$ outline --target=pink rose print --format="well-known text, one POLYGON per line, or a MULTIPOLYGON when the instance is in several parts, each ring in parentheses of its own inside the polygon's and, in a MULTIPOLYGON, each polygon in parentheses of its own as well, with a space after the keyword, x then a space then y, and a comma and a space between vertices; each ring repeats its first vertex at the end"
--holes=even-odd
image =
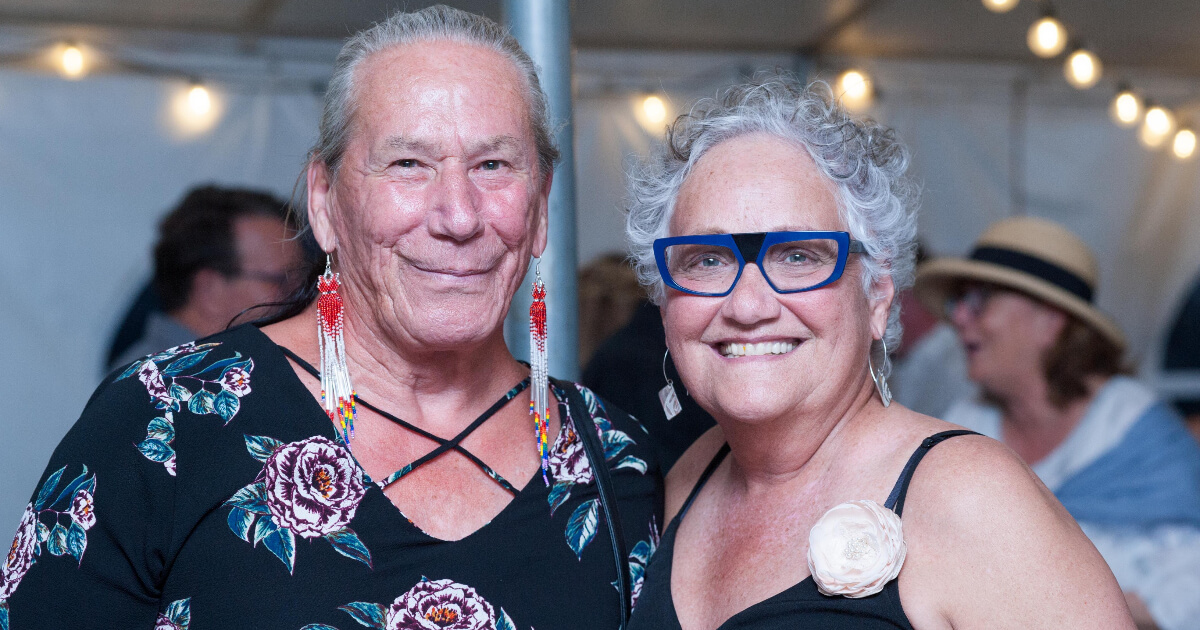
POLYGON ((91 528, 96 522, 96 517, 94 511, 94 500, 92 494, 85 490, 79 490, 73 499, 69 513, 76 523, 78 523, 85 531, 91 528))
POLYGON ((583 446, 574 428, 574 423, 564 423, 555 442, 552 447, 549 459, 549 467, 553 477, 558 482, 567 482, 579 484, 589 484, 593 479, 593 474, 583 446))
POLYGON ((223 389, 227 390, 239 398, 251 392, 250 383, 250 373, 246 370, 240 367, 232 367, 224 372, 219 381, 223 389))
POLYGON ((137 374, 138 378, 146 388, 151 397, 168 403, 172 403, 172 399, 155 362, 151 360, 145 360, 138 369, 137 374))
POLYGON ((35 551, 39 544, 37 533, 37 518, 32 503, 26 507, 14 539, 2 566, 0 566, 0 602, 8 599, 13 593, 33 562, 35 551))
POLYGON ((469 586, 453 582, 450 578, 433 581, 423 580, 391 604, 386 615, 386 630, 492 630, 496 625, 496 616, 493 607, 469 586))
POLYGON ((283 445, 273 451, 264 466, 267 507, 276 523, 302 537, 314 538, 334 532, 346 526, 352 519, 365 493, 361 472, 346 449, 322 436, 315 436, 308 439, 283 445))

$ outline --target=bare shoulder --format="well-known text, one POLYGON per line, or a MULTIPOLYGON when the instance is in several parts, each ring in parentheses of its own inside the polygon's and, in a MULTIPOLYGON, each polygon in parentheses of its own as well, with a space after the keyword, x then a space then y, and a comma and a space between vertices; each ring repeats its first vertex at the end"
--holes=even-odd
POLYGON ((714 426, 699 437, 676 462, 666 476, 665 483, 665 522, 669 522, 681 508, 687 497, 702 473, 725 442, 724 434, 719 426, 714 426))
POLYGON ((959 436, 939 444, 930 451, 915 471, 903 510, 904 531, 909 553, 900 582, 902 601, 916 627, 988 627, 1039 628, 1080 627, 1133 628, 1121 591, 1103 559, 1067 512, 1024 462, 1003 444, 982 436, 959 436))

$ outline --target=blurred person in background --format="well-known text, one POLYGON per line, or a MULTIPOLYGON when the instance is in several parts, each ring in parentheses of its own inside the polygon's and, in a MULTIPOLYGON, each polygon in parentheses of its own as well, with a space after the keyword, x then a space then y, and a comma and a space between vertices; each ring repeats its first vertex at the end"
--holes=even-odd
MULTIPOLYGON (((549 378, 543 357, 520 363, 505 345, 502 322, 532 260, 548 247, 548 202, 557 155, 547 101, 532 61, 512 35, 490 19, 440 5, 393 15, 348 39, 336 59, 307 168, 307 233, 327 255, 285 307, 268 321, 244 325, 150 356, 107 378, 55 452, 24 513, 0 578, 0 619, 14 630, 49 628, 252 628, 288 630, 366 627, 474 630, 613 630, 627 618, 632 594, 631 574, 656 539, 662 501, 660 468, 639 424, 580 385, 549 378)), ((531 328, 544 324, 545 310, 532 309, 531 328)), ((537 282, 534 305, 554 289, 537 282)))
POLYGON ((1200 627, 1200 449, 1173 410, 1144 385, 1123 374, 1125 339, 1117 324, 1093 305, 1099 271, 1089 246, 1063 226, 1044 219, 1021 216, 990 225, 966 259, 943 258, 922 265, 916 281, 916 294, 931 312, 940 309, 956 329, 966 351, 969 377, 980 386, 980 396, 959 401, 947 413, 945 419, 1002 441, 1027 462, 1083 528, 1113 570, 1141 627, 1171 630, 1200 627))
POLYGON ((1169 376, 1173 373, 1179 373, 1189 382, 1176 397, 1174 401, 1175 406, 1184 416, 1193 434, 1200 440, 1200 277, 1193 284, 1170 329, 1165 348, 1162 367, 1164 376, 1169 376))
MULTIPOLYGON (((895 400, 913 410, 926 415, 942 418, 953 403, 974 392, 974 387, 967 375, 965 354, 953 327, 941 320, 940 315, 928 311, 914 295, 912 289, 900 292, 900 320, 904 334, 894 356, 892 375, 889 382, 895 400)), ((918 241, 916 258, 918 266, 926 260, 925 247, 918 241)))
POLYGON ((659 394, 669 378, 675 384, 679 378, 666 354, 667 350, 661 316, 658 307, 649 301, 627 257, 611 253, 590 264, 581 271, 579 284, 582 378, 583 384, 641 421, 659 457, 663 470, 667 471, 690 445, 714 424, 712 418, 690 398, 682 386, 671 387, 680 404, 679 411, 665 409, 659 394))
POLYGON ((253 306, 278 302, 292 292, 301 280, 302 248, 294 238, 296 231, 286 203, 263 191, 207 185, 192 189, 160 223, 158 240, 154 248, 154 274, 149 293, 145 289, 134 303, 133 313, 150 297, 157 301, 156 308, 145 309, 145 322, 140 336, 116 356, 109 369, 148 355, 224 330, 240 313, 253 306))

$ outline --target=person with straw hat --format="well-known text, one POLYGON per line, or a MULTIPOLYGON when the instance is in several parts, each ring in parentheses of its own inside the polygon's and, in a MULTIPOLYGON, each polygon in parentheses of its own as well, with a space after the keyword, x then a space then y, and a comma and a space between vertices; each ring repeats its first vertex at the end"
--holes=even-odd
POLYGON ((1200 522, 1200 448, 1177 415, 1146 386, 1124 374, 1122 359, 1127 343, 1118 325, 1094 305, 1099 270, 1089 246, 1057 222, 1020 216, 995 223, 984 232, 968 257, 935 259, 918 268, 915 296, 932 311, 942 313, 955 328, 967 354, 968 376, 980 386, 980 395, 955 403, 944 419, 1001 440, 1023 458, 1081 525, 1113 570, 1141 627, 1200 628, 1200 522))

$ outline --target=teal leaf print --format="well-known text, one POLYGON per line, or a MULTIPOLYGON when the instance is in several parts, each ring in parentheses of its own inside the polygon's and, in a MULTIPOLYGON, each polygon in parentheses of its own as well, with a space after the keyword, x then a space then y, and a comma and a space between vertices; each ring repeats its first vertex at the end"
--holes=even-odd
POLYGON ((247 449, 252 456, 259 461, 265 463, 273 451, 284 444, 276 439, 264 436, 258 436, 244 435, 247 449))
POLYGON ((49 537, 50 531, 49 527, 43 523, 39 521, 37 524, 37 534, 39 543, 46 543, 49 537))
POLYGON ((503 608, 502 607, 496 624, 496 630, 516 630, 515 624, 503 608))
POLYGON ((648 464, 643 460, 634 456, 626 456, 615 465, 614 469, 628 468, 636 470, 644 475, 648 469, 648 464))
POLYGON ((255 531, 254 544, 261 542, 277 557, 286 565, 290 573, 294 571, 295 539, 291 529, 281 528, 270 518, 264 518, 259 520, 255 531))
POLYGON ((80 564, 87 545, 86 530, 76 522, 72 522, 67 532, 66 539, 66 551, 76 559, 80 564))
POLYGON ((551 517, 559 507, 569 499, 571 490, 575 484, 568 481, 558 481, 552 488, 549 494, 548 499, 550 507, 551 517))
POLYGON ((604 430, 601 435, 601 439, 605 450, 605 460, 611 459, 621 452, 625 448, 630 445, 635 443, 628 435, 621 431, 613 430, 604 430))
POLYGON ((334 550, 343 555, 360 561, 373 569, 373 565, 369 551, 353 530, 348 527, 344 527, 338 530, 325 535, 324 538, 333 546, 334 550))
POLYGON ((239 398, 228 390, 222 389, 213 402, 213 407, 219 416, 228 424, 240 408, 240 402, 239 398))
POLYGON ((35 510, 42 510, 58 485, 66 466, 64 466, 49 476, 39 492, 33 505, 35 510))
POLYGON ((186 402, 191 398, 192 394, 190 391, 181 385, 173 383, 168 390, 171 397, 177 400, 186 402))
POLYGON ((67 529, 60 524, 56 524, 51 531, 47 544, 47 549, 53 556, 60 556, 67 552, 67 529))
POLYGON ((225 503, 248 511, 260 514, 268 514, 269 512, 266 503, 266 495, 265 482, 254 482, 242 488, 229 499, 225 503))
POLYGON ((246 542, 252 542, 250 538, 250 529, 258 515, 239 507, 234 507, 231 511, 227 519, 228 525, 232 531, 246 542))
POLYGON ((147 437, 155 439, 167 443, 173 441, 175 434, 175 430, 173 424, 165 418, 153 418, 147 426, 147 437))
POLYGON ((82 488, 91 492, 95 485, 94 476, 88 478, 88 469, 84 465, 82 473, 69 483, 49 505, 51 506, 58 505, 66 498, 73 497, 76 492, 82 488), (84 487, 86 483, 89 487, 84 487))
POLYGON ((130 376, 139 370, 143 362, 139 360, 133 363, 114 380, 122 380, 130 376))
POLYGON ((138 450, 146 457, 152 461, 159 462, 165 462, 171 458, 175 453, 172 447, 159 439, 151 438, 147 438, 137 445, 138 450))
POLYGON ((162 374, 166 376, 175 376, 200 363, 212 350, 204 350, 204 351, 189 354, 172 362, 166 368, 162 370, 162 374))
POLYGON ((175 624, 184 630, 190 625, 190 598, 185 598, 171 603, 163 614, 170 622, 175 624))
POLYGON ((385 630, 384 606, 377 604, 365 602, 352 602, 338 608, 347 613, 356 621, 360 624, 369 628, 374 628, 380 630, 385 630))
POLYGON ((196 373, 195 376, 200 376, 212 373, 224 373, 225 369, 237 364, 244 369, 250 364, 250 360, 243 360, 240 352, 235 352, 235 356, 217 361, 207 366, 202 370, 196 373))
POLYGON ((628 558, 632 561, 636 561, 644 564, 648 563, 654 551, 654 549, 649 541, 644 540, 638 542, 630 553, 628 558))
POLYGON ((304 626, 299 630, 339 630, 335 627, 324 624, 309 624, 304 626))
POLYGON ((595 535, 599 520, 599 499, 592 499, 579 505, 571 515, 565 532, 567 543, 577 556, 580 560, 582 552, 592 541, 595 535))
POLYGON ((198 415, 213 413, 215 396, 209 391, 201 389, 193 395, 189 401, 188 406, 189 411, 198 415))

